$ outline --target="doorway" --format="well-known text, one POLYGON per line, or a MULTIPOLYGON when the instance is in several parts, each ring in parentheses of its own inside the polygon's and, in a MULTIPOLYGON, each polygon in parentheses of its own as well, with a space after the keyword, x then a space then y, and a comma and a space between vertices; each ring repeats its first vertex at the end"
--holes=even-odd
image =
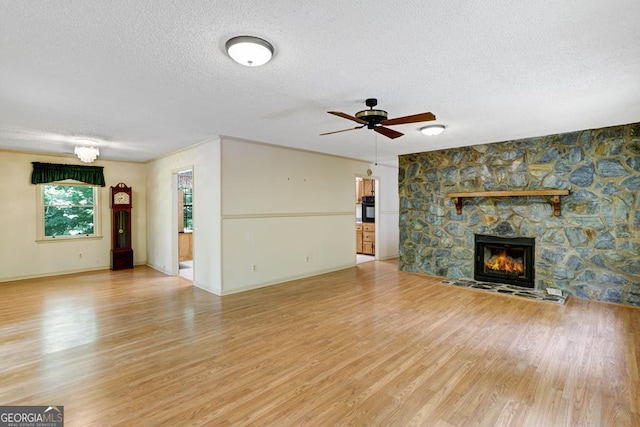
POLYGON ((375 260, 376 246, 376 214, 377 209, 376 204, 377 200, 376 193, 376 180, 372 178, 356 177, 355 185, 356 207, 356 264, 375 260))
POLYGON ((188 169, 177 172, 177 214, 178 254, 178 271, 180 276, 191 281, 194 281, 193 234, 194 227, 193 218, 193 169, 188 169))

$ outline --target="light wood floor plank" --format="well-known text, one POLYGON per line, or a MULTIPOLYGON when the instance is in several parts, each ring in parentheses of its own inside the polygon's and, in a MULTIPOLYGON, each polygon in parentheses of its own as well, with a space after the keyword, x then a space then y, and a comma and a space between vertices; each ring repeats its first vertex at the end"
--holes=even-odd
POLYGON ((152 425, 262 425, 509 426, 640 426, 640 309, 572 298, 565 306, 440 284, 441 278, 399 272, 394 262, 370 262, 337 272, 219 298, 191 286, 190 282, 143 267, 115 272, 105 271, 0 283, 0 405, 64 405, 67 426, 152 425))

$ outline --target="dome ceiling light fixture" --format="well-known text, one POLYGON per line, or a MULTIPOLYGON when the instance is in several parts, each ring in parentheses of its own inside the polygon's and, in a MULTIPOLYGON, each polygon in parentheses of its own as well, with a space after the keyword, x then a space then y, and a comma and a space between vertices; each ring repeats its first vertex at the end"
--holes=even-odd
POLYGON ((428 136, 433 136, 441 134, 445 129, 445 126, 440 124, 433 124, 435 125, 430 125, 420 128, 420 132, 428 136))
POLYGON ((267 63, 272 57, 274 53, 274 47, 267 41, 257 37, 247 35, 234 37, 228 40, 225 45, 228 55, 234 60, 240 64, 247 66, 256 67, 267 63))

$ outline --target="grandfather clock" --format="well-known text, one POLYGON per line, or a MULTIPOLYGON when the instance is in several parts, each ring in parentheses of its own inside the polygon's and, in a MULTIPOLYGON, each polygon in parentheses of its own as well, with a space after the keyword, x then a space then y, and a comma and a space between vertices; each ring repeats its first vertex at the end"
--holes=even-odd
POLYGON ((131 220, 132 198, 132 189, 123 183, 120 183, 111 187, 111 199, 112 219, 111 223, 112 235, 111 264, 111 269, 114 270, 133 268, 133 255, 131 234, 132 234, 131 220))

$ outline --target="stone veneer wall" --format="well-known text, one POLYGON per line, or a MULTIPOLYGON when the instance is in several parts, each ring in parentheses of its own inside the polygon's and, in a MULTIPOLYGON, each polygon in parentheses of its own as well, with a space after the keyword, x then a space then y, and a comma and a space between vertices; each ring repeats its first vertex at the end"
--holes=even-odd
POLYGON ((640 123, 453 149, 404 155, 399 158, 400 231, 399 266, 403 271, 427 273, 450 278, 473 278, 473 255, 474 233, 511 237, 534 237, 536 242, 535 265, 535 282, 537 290, 552 286, 566 290, 572 296, 640 306, 640 123), (561 197, 561 217, 553 216, 552 197, 464 198, 462 213, 458 216, 452 199, 447 197, 448 192, 507 190, 528 190, 532 189, 570 189, 571 195, 561 197))

